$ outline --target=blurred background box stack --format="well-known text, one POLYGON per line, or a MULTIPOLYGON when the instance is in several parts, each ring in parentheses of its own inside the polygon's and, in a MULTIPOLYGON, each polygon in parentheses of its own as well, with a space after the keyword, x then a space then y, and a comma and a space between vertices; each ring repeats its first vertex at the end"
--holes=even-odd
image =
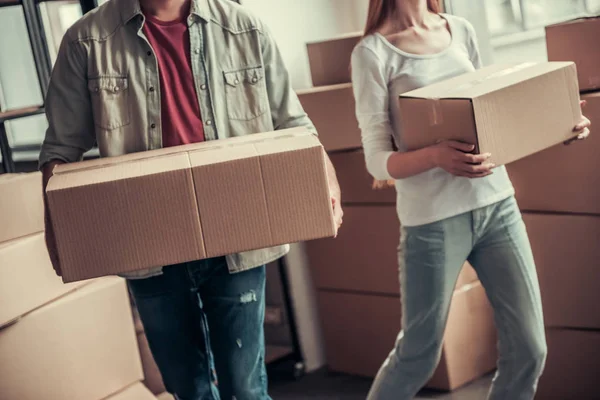
POLYGON ((553 147, 509 165, 508 170, 515 187, 517 199, 523 212, 537 266, 544 309, 548 349, 546 368, 539 385, 538 399, 567 399, 589 400, 598 398, 597 378, 600 374, 600 313, 597 307, 600 278, 597 267, 600 256, 600 149, 600 49, 596 40, 600 35, 600 17, 580 19, 546 27, 546 38, 549 61, 576 61, 582 100, 588 101, 583 113, 592 121, 591 135, 586 141, 553 147))

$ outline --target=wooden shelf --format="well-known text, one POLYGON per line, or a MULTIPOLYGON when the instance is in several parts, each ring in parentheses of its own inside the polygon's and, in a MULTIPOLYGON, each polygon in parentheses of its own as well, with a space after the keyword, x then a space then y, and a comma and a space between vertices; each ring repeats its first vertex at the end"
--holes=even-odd
POLYGON ((21 3, 21 1, 19 0, 0 0, 0 7, 14 6, 22 4, 21 3))
MULTIPOLYGON (((10 120, 20 118, 36 115, 44 113, 44 109, 43 106, 32 106, 34 107, 29 107, 18 109, 0 112, 0 123, 10 120)), ((0 0, 1 2, 5 0, 0 0)))

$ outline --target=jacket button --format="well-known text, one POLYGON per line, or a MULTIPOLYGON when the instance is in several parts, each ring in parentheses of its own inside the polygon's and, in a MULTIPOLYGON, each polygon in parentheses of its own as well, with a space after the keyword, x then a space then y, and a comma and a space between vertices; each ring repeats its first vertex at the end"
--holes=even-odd
POLYGON ((235 85, 239 84, 239 80, 237 79, 235 79, 234 82, 235 85))
POLYGON ((152 129, 155 129, 156 128, 156 124, 154 123, 152 123, 151 126, 152 129))
POLYGON ((206 90, 207 89, 207 85, 206 84, 202 84, 200 88, 202 89, 200 90, 206 90))
POLYGON ((206 125, 211 126, 213 123, 213 121, 211 120, 207 120, 206 123, 206 125))
POLYGON ((253 79, 252 77, 252 82, 255 83, 259 80, 255 77, 253 79))
POLYGON ((155 90, 153 86, 152 85, 149 89, 150 92, 154 92, 154 90, 155 90))

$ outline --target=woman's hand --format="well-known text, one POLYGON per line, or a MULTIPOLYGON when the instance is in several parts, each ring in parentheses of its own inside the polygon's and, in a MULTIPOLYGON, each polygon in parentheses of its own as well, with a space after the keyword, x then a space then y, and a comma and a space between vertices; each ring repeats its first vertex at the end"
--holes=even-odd
POLYGON ((491 154, 474 155, 469 153, 475 149, 474 145, 464 143, 456 141, 443 141, 431 147, 433 158, 435 165, 456 176, 471 178, 479 178, 487 176, 493 173, 492 169, 496 166, 491 163, 485 163, 490 159, 491 154))
MULTIPOLYGON (((568 145, 575 141, 582 140, 586 139, 590 134, 589 128, 591 125, 591 121, 583 115, 580 121, 575 127, 573 131, 579 134, 568 141, 564 142, 565 145, 568 145)), ((580 101, 580 104, 583 110, 586 104, 586 101, 580 101)))

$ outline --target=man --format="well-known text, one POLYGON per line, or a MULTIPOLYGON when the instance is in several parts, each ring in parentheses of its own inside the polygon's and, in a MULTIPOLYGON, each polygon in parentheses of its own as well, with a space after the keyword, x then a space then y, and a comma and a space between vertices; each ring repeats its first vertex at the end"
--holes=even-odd
MULTIPOLYGON (((112 156, 207 140, 211 140, 300 126, 315 130, 291 88, 288 75, 273 37, 261 22, 231 0, 112 0, 86 15, 65 34, 53 72, 46 103, 49 126, 39 160, 46 185, 56 164, 81 160, 82 154, 97 144, 102 156, 112 156)), ((263 330, 265 273, 264 265, 284 255, 289 247, 281 246, 163 268, 128 277, 151 348, 168 390, 182 400, 218 399, 239 400, 268 399, 265 367, 263 330)), ((335 217, 338 227, 341 223, 340 193, 333 167, 327 162, 335 217)), ((54 239, 47 212, 47 244, 55 269, 61 274, 54 239)))

